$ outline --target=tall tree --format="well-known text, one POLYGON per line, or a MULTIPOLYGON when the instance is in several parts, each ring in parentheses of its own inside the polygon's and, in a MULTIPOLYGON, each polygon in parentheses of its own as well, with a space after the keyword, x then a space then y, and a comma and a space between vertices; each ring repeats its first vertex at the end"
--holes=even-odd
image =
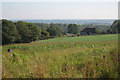
POLYGON ((40 27, 32 23, 27 23, 28 28, 32 31, 31 32, 30 35, 31 33, 31 38, 29 38, 33 41, 38 40, 41 36, 41 31, 40 27))
POLYGON ((49 32, 45 30, 42 30, 41 35, 41 39, 45 39, 49 38, 49 32))
POLYGON ((17 29, 21 37, 22 38, 18 41, 26 43, 29 42, 33 41, 31 40, 31 36, 32 32, 31 31, 28 27, 27 23, 22 21, 18 21, 16 24, 17 29))
POLYGON ((114 34, 115 33, 120 33, 120 20, 115 20, 112 25, 111 28, 114 34))
POLYGON ((68 33, 76 34, 80 33, 80 31, 77 24, 70 24, 68 27, 68 33))
POLYGON ((59 27, 55 26, 50 26, 47 31, 50 33, 50 36, 61 36, 62 35, 62 31, 59 27))
POLYGON ((2 20, 2 44, 10 44, 17 41, 19 35, 15 25, 12 21, 4 20, 2 20))

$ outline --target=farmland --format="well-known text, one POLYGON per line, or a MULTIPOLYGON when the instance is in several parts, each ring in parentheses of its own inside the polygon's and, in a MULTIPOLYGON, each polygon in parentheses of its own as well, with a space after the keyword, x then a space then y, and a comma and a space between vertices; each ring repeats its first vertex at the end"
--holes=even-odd
POLYGON ((62 37, 44 40, 41 40, 29 43, 14 44, 10 44, 2 46, 2 71, 3 69, 2 76, 4 78, 34 78, 32 77, 39 78, 74 78, 72 77, 79 78, 117 78, 118 76, 118 35, 116 34, 112 34, 114 35, 97 35, 89 36, 69 37, 62 37), (9 49, 13 50, 10 52, 6 51, 9 49))

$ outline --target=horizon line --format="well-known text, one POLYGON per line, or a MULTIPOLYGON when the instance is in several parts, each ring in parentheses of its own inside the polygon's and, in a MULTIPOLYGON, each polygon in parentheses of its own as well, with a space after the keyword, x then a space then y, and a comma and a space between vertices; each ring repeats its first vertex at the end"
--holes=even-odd
MULTIPOLYGON (((9 20, 115 20, 119 18, 116 18, 108 19, 104 18, 106 19, 6 19, 9 20)), ((5 19, 7 18, 3 18, 1 19, 5 19)))

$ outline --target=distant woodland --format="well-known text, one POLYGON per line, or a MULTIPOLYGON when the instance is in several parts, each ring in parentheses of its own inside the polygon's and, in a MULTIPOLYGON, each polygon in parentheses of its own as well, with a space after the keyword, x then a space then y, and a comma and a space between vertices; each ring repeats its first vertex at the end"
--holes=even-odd
POLYGON ((82 24, 84 25, 76 24, 58 24, 54 23, 56 24, 50 23, 52 24, 38 23, 29 23, 21 21, 15 22, 11 22, 13 21, 3 19, 3 20, 0 21, 1 24, 2 22, 2 42, 3 46, 4 44, 21 43, 29 43, 33 41, 47 39, 57 37, 67 36, 70 37, 90 35, 98 35, 111 34, 115 34, 120 33, 120 22, 119 20, 115 20, 112 25, 108 26, 110 25, 105 25, 89 24, 82 24))

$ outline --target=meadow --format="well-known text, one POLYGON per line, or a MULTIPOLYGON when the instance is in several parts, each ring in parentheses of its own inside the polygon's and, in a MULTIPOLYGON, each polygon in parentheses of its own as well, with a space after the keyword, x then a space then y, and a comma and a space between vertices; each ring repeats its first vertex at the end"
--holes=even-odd
POLYGON ((95 35, 89 36, 69 37, 64 37, 54 38, 46 40, 41 40, 29 43, 14 44, 4 45, 2 47, 2 77, 5 78, 117 78, 118 76, 118 35, 116 34, 112 34, 114 35, 95 35), (10 49, 13 51, 9 52, 8 53, 8 49, 10 49))

